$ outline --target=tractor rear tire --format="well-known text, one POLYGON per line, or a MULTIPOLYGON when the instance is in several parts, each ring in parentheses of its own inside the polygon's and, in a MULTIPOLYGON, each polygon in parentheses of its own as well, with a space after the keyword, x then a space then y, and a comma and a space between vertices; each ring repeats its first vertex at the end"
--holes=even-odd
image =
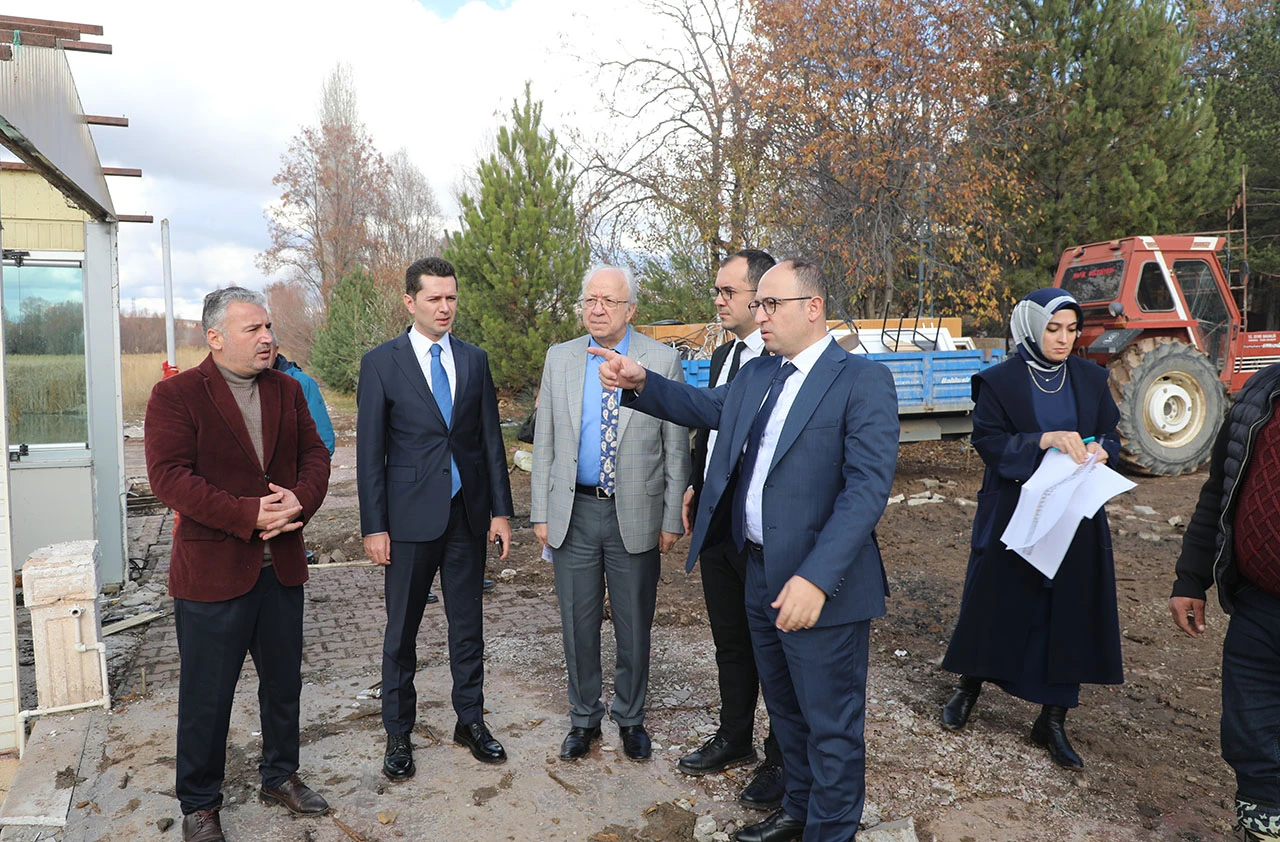
POLYGON ((1208 357, 1191 345, 1166 337, 1143 339, 1128 347, 1109 364, 1110 388, 1120 411, 1118 430, 1122 445, 1121 462, 1128 469, 1151 475, 1172 476, 1194 471, 1208 460, 1215 438, 1224 416, 1226 404, 1225 389, 1208 357))

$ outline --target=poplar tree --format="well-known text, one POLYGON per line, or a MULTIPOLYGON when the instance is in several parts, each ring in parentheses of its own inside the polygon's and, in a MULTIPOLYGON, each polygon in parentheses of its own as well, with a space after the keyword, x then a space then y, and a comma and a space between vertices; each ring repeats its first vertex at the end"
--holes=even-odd
POLYGON ((493 378, 500 389, 520 389, 537 383, 547 347, 582 332, 576 309, 584 273, 588 270, 589 252, 574 200, 575 175, 568 157, 561 152, 554 132, 541 127, 542 105, 531 98, 530 86, 526 83, 523 100, 513 102, 508 123, 499 129, 495 150, 478 164, 475 189, 460 196, 462 230, 451 234, 442 255, 455 264, 460 298, 456 334, 488 350, 493 378))

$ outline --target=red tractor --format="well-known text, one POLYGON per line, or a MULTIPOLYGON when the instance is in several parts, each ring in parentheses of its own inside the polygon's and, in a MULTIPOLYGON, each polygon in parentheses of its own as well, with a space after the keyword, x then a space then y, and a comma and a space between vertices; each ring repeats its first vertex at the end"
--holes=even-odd
POLYGON ((1280 359, 1280 332, 1247 332, 1243 311, 1247 311, 1247 264, 1232 269, 1222 236, 1142 236, 1070 248, 1063 253, 1054 284, 1071 292, 1083 306, 1084 322, 1076 352, 1109 368, 1112 393, 1120 409, 1119 431, 1123 445, 1122 460, 1130 467, 1154 475, 1175 475, 1194 470, 1207 460, 1226 407, 1226 395, 1236 393, 1253 373, 1280 359))

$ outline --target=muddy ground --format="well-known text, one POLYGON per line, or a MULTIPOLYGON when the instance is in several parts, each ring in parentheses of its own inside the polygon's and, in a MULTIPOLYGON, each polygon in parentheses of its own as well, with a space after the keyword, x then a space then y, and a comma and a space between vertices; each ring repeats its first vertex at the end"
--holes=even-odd
MULTIPOLYGON (((993 689, 984 692, 968 729, 959 735, 942 732, 935 720, 954 683, 938 666, 957 613, 974 509, 956 501, 975 499, 981 475, 980 458, 962 442, 907 444, 901 448, 894 493, 909 496, 931 489, 947 499, 922 505, 892 504, 878 528, 892 591, 888 615, 873 625, 867 727, 869 820, 914 817, 921 840, 952 842, 1071 840, 1217 840, 1229 836, 1235 782, 1218 752, 1220 649, 1226 621, 1211 599, 1207 635, 1194 642, 1173 628, 1166 605, 1184 524, 1189 520, 1204 473, 1172 478, 1135 478, 1139 486, 1109 506, 1117 571, 1126 684, 1112 687, 1085 686, 1079 709, 1068 718, 1069 733, 1088 766, 1082 775, 1059 770, 1026 738, 1037 709, 993 689), (1148 506, 1155 514, 1136 515, 1134 506, 1148 506)), ((714 722, 715 678, 710 637, 698 573, 683 574, 686 538, 664 560, 656 622, 668 634, 655 634, 649 727, 674 737, 695 722, 714 722)), ((308 544, 323 556, 339 549, 347 559, 361 558, 354 474, 354 415, 334 418, 340 441, 329 498, 321 514, 307 528, 308 544)), ((554 622, 523 642, 491 638, 487 656, 526 665, 529 691, 549 710, 564 710, 563 663, 554 622)), ((529 474, 512 471, 516 515, 511 559, 501 565, 517 571, 506 587, 529 599, 547 599, 554 589, 551 567, 538 559, 539 548, 529 525, 529 474)), ((692 782, 712 799, 732 802, 750 769, 692 782)), ((672 828, 656 838, 689 839, 689 828, 672 828)), ((485 620, 494 638, 498 617, 485 620)))

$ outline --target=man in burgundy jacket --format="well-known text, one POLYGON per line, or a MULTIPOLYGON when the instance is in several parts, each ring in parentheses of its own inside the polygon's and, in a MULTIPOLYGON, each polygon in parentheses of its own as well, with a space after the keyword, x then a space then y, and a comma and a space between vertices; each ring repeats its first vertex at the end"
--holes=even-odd
POLYGON ((259 677, 263 755, 259 768, 263 801, 282 804, 295 814, 314 815, 327 811, 328 803, 298 779, 303 601, 303 584, 308 577, 301 529, 325 499, 329 475, 329 454, 312 421, 298 381, 270 368, 272 341, 270 320, 262 294, 234 286, 207 295, 202 318, 211 354, 197 367, 156 384, 148 402, 145 421, 145 450, 149 479, 155 496, 180 515, 173 539, 169 582, 180 654, 180 672, 175 791, 183 813, 183 837, 186 842, 224 841, 219 819, 227 735, 235 687, 246 653, 252 655, 259 677))

